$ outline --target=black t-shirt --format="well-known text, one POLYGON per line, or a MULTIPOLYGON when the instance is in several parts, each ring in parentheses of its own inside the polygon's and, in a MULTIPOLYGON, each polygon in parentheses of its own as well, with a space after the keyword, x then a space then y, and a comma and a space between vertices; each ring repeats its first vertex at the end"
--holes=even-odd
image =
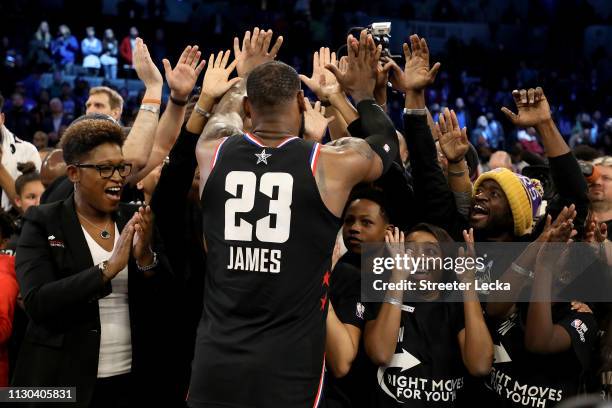
MULTIPOLYGON (((395 354, 387 367, 378 367, 373 379, 376 385, 374 407, 453 407, 457 405, 464 383, 466 372, 462 360, 458 339, 458 334, 464 327, 463 303, 411 303, 402 305, 401 324, 395 354)), ((366 309, 366 319, 371 320, 376 318, 380 303, 366 309)))
MULTIPOLYGON (((360 256, 347 252, 338 262, 332 273, 330 281, 330 299, 337 317, 342 323, 352 325, 359 328, 363 332, 365 324, 365 311, 368 305, 360 302, 361 281, 360 268, 360 256)), ((373 385, 368 380, 368 373, 374 373, 376 368, 366 355, 363 345, 363 335, 360 339, 358 352, 347 375, 341 378, 335 378, 332 373, 328 370, 325 385, 324 400, 326 408, 362 408, 370 407, 370 397, 373 385)))
POLYGON ((572 346, 569 350, 554 354, 538 354, 527 351, 524 344, 525 338, 525 324, 528 306, 521 304, 518 311, 505 320, 489 326, 494 343, 495 356, 492 370, 489 377, 485 380, 492 406, 507 407, 552 407, 561 401, 581 392, 585 384, 585 378, 590 366, 594 348, 597 341, 597 325, 593 314, 573 312, 568 303, 560 303, 553 306, 552 310, 554 323, 563 327, 571 337, 572 346))

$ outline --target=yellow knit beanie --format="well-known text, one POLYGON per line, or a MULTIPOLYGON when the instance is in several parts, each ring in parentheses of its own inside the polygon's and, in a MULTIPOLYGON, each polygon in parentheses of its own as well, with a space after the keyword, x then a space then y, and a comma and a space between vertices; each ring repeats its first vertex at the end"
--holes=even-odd
POLYGON ((517 236, 522 236, 531 228, 534 218, 537 214, 540 205, 542 200, 543 190, 539 180, 531 179, 511 171, 505 168, 496 168, 480 175, 474 184, 474 192, 483 181, 489 179, 496 181, 500 186, 504 192, 509 203, 514 222, 514 234, 517 236))

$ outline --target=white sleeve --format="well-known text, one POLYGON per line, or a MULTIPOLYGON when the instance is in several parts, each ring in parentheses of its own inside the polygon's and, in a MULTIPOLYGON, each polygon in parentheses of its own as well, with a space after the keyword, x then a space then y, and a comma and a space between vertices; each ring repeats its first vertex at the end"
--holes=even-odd
POLYGON ((37 149, 34 145, 30 143, 25 141, 21 141, 20 146, 22 150, 22 154, 20 156, 21 159, 20 162, 25 162, 29 161, 34 163, 38 172, 40 172, 42 163, 40 156, 37 149))

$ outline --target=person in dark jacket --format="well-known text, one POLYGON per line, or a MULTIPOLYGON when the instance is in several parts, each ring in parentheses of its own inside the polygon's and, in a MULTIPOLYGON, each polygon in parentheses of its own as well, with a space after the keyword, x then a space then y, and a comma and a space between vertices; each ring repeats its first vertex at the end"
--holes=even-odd
POLYGON ((156 387, 153 352, 161 346, 156 340, 152 329, 157 314, 156 308, 171 271, 159 248, 159 242, 153 242, 153 225, 151 209, 143 206, 134 212, 118 206, 122 190, 132 165, 125 162, 121 150, 123 139, 121 127, 111 122, 85 119, 70 126, 62 138, 63 152, 69 179, 74 185, 74 193, 66 200, 31 208, 25 215, 25 221, 17 248, 16 269, 25 308, 30 320, 20 352, 12 383, 15 386, 76 387, 76 407, 127 407, 145 401, 147 393, 141 387, 156 387))

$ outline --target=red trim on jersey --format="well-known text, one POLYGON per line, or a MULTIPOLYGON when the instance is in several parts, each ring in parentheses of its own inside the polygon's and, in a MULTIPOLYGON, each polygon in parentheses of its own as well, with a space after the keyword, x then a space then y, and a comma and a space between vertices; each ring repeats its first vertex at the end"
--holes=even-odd
POLYGON ((225 136, 216 148, 213 156, 211 160, 210 166, 211 170, 213 169, 218 159, 218 158, 220 151, 221 146, 226 142, 227 138, 225 136))
POLYGON ((317 174, 316 173, 316 168, 318 163, 318 159, 320 154, 320 149, 321 145, 317 142, 313 148, 313 151, 311 159, 311 167, 313 175, 317 174))
POLYGON ((247 132, 245 132, 245 137, 251 141, 253 143, 259 146, 260 147, 266 147, 261 140, 260 140, 255 136, 247 132))
POLYGON ((275 147, 278 148, 279 148, 292 141, 299 138, 297 136, 293 136, 288 138, 277 146, 275 147))
POLYGON ((321 401, 322 392, 323 388, 325 372, 325 353, 323 359, 322 370, 320 380, 316 396, 313 406, 313 408, 317 408, 319 405, 321 401))

